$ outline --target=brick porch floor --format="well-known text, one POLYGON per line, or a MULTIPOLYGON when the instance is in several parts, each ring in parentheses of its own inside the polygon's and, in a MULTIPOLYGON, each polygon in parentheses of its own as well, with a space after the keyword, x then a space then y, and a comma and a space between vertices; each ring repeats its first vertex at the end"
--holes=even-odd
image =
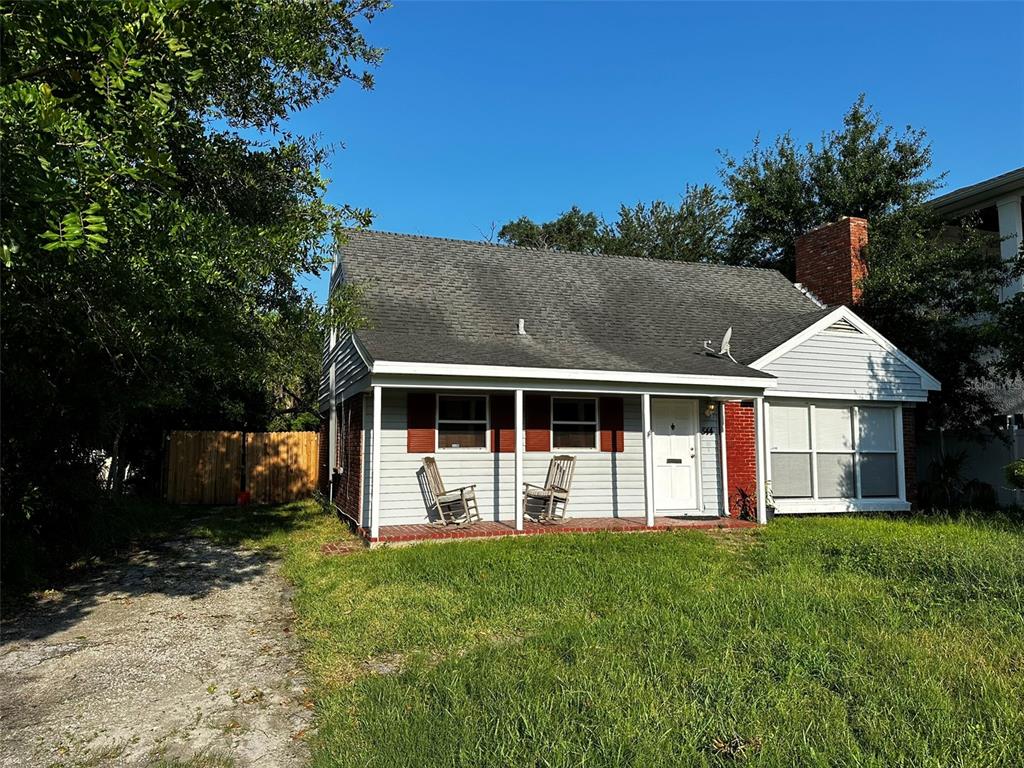
POLYGON ((581 518, 571 519, 561 524, 545 525, 527 520, 523 531, 516 531, 512 522, 482 522, 463 527, 422 524, 381 526, 379 537, 373 538, 365 527, 357 531, 365 542, 371 546, 382 544, 401 544, 414 542, 462 539, 474 539, 495 537, 567 533, 584 533, 604 531, 621 532, 636 532, 665 531, 680 528, 713 529, 735 529, 756 527, 756 523, 729 518, 686 518, 657 516, 653 528, 646 528, 644 518, 581 518))

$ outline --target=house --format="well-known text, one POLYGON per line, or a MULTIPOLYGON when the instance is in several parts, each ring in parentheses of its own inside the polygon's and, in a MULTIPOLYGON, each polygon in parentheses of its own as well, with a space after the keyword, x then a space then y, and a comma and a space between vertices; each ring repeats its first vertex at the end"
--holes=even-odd
MULTIPOLYGON (((1004 261, 1012 263, 1024 241, 1024 167, 947 193, 930 200, 927 205, 944 220, 953 223, 967 215, 976 214, 981 228, 1000 235, 1000 251, 1004 261)), ((1003 287, 1000 298, 1005 301, 1024 291, 1024 275, 1020 275, 1003 287)))
POLYGON ((549 251, 372 231, 350 231, 331 279, 359 285, 368 328, 330 333, 319 405, 325 417, 322 462, 335 470, 328 491, 341 511, 361 527, 370 541, 385 539, 388 527, 428 522, 427 502, 417 476, 424 457, 433 456, 448 486, 475 485, 483 517, 521 530, 524 524, 520 495, 523 482, 542 483, 551 456, 569 453, 577 458, 568 513, 575 519, 625 518, 654 526, 659 519, 736 517, 747 511, 761 523, 774 514, 910 509, 916 481, 910 414, 940 383, 847 307, 856 297, 866 221, 847 218, 804 235, 798 246, 798 270, 807 287, 792 284, 775 270, 549 251), (723 338, 731 328, 731 349, 720 355, 723 338))
MULTIPOLYGON (((1020 377, 1012 381, 992 376, 987 386, 1000 418, 995 428, 997 439, 979 443, 976 435, 922 432, 919 456, 919 472, 924 476, 941 454, 963 454, 962 479, 983 483, 993 488, 998 502, 1007 506, 1015 504, 1024 506, 1024 492, 1008 487, 1005 481, 1003 468, 1013 460, 1024 457, 1024 380, 1020 377)), ((1000 252, 1004 261, 1013 262, 1024 241, 1024 167, 997 176, 947 193, 933 199, 927 204, 952 227, 967 215, 975 217, 980 228, 998 235, 1000 252)), ((1019 275, 1001 289, 1000 301, 1007 301, 1024 291, 1024 275, 1019 275)))

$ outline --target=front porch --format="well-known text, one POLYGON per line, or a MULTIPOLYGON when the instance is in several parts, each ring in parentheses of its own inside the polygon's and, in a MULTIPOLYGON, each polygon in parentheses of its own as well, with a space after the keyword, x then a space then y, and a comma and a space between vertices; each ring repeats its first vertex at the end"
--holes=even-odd
POLYGON ((462 527, 431 524, 381 525, 378 536, 374 536, 367 527, 359 527, 357 533, 369 547, 384 545, 395 545, 433 541, 492 538, 504 536, 607 532, 632 533, 673 530, 682 528, 712 530, 717 529, 739 529, 756 527, 756 523, 728 517, 711 517, 707 518, 656 516, 651 525, 644 517, 618 518, 603 517, 570 519, 561 524, 541 524, 528 519, 523 521, 521 529, 517 529, 514 522, 485 521, 462 527))

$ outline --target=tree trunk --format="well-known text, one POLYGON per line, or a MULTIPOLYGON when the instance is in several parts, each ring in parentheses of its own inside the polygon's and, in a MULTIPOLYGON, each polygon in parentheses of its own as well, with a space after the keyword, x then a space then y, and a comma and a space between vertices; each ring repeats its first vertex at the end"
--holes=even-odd
POLYGON ((111 456, 111 462, 107 479, 107 489, 115 497, 120 497, 123 489, 123 471, 121 451, 121 441, 124 428, 123 421, 119 420, 114 439, 111 456))

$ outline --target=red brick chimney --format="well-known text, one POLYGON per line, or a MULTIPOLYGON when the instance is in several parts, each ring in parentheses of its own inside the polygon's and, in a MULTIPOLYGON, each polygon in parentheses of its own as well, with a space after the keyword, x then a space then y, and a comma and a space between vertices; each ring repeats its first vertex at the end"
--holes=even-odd
POLYGON ((868 272, 860 251, 868 243, 868 223, 866 219, 853 217, 843 217, 839 221, 821 226, 802 235, 795 241, 796 257, 796 281, 804 286, 822 301, 830 306, 841 305, 851 306, 859 302, 861 292, 858 283, 868 272))

